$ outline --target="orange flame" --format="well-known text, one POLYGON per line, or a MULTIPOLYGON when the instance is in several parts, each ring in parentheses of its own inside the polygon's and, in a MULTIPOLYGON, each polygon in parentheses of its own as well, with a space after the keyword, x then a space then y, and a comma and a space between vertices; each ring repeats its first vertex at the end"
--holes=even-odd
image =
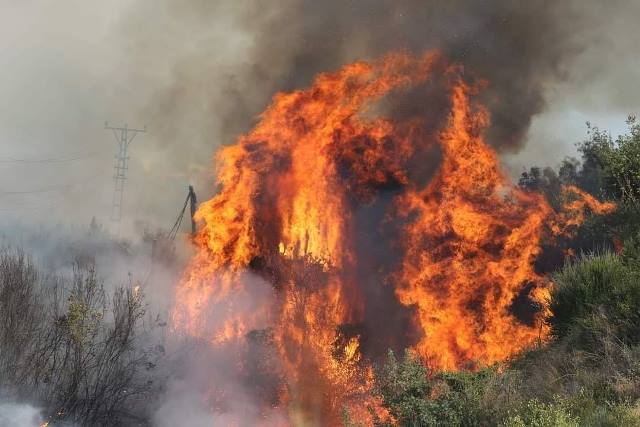
MULTIPOLYGON (((173 321, 175 329, 209 341, 212 346, 243 342, 252 330, 269 330, 270 344, 277 355, 282 386, 277 400, 292 422, 339 424, 345 406, 358 421, 371 424, 373 414, 382 419, 390 418, 372 393, 373 373, 365 347, 367 327, 356 333, 344 331, 347 325, 367 325, 372 313, 366 308, 375 297, 371 287, 383 285, 361 280, 368 251, 354 244, 358 233, 375 231, 357 221, 357 209, 377 203, 391 186, 395 195, 383 203, 387 219, 373 228, 395 224, 394 238, 379 245, 393 255, 385 279, 394 288, 398 307, 413 318, 411 331, 390 331, 408 341, 433 369, 458 369, 499 362, 546 338, 549 331, 543 321, 550 283, 532 268, 546 230, 563 234, 583 221, 586 207, 599 214, 613 210, 572 186, 565 191, 577 197, 556 215, 541 195, 515 189, 501 170, 496 154, 481 137, 490 122, 487 112, 475 99, 481 85, 464 82, 460 67, 449 66, 437 52, 418 57, 394 53, 374 62, 354 62, 335 73, 319 75, 310 89, 277 94, 255 128, 232 145, 218 152, 220 193, 198 209, 197 219, 205 224, 195 241, 198 251, 177 290, 173 321), (370 117, 374 106, 388 93, 427 84, 440 85, 449 95, 448 120, 435 136, 424 129, 425 117, 412 117, 403 121, 370 117), (437 146, 443 155, 437 172, 425 186, 412 168, 437 146), (520 313, 515 300, 528 300, 529 314, 520 313), (257 285, 248 270, 267 280, 257 285)), ((377 339, 376 346, 391 347, 392 343, 377 339)))
POLYGON ((437 174, 425 189, 411 189, 403 195, 399 204, 401 213, 417 217, 405 228, 405 254, 397 294, 403 304, 416 306, 417 319, 424 335, 415 348, 433 366, 443 369, 458 369, 471 362, 485 365, 500 361, 545 337, 548 331, 540 313, 529 326, 518 320, 510 309, 515 298, 528 283, 535 284, 537 291, 531 296, 534 301, 543 304, 548 283, 534 272, 533 262, 539 251, 544 222, 553 212, 541 195, 525 193, 511 186, 499 168, 496 154, 482 141, 481 134, 488 122, 487 112, 478 106, 473 110, 468 97, 474 91, 457 78, 451 90, 452 109, 447 126, 439 136, 443 154, 443 161, 437 174))

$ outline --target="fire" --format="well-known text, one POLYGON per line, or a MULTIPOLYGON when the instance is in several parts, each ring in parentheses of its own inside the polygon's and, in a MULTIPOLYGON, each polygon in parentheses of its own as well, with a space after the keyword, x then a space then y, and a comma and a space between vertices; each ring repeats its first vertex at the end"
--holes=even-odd
POLYGON ((488 124, 487 112, 478 105, 474 111, 468 97, 475 91, 460 80, 454 80, 451 97, 452 108, 447 125, 438 136, 444 155, 439 171, 425 189, 411 188, 402 197, 398 205, 401 214, 416 217, 404 229, 405 254, 396 292, 402 304, 416 307, 417 319, 423 334, 415 349, 433 366, 448 370, 458 369, 470 363, 489 364, 505 359, 546 336, 548 331, 540 312, 530 325, 518 320, 511 309, 514 299, 530 283, 539 291, 531 294, 531 299, 543 306, 548 282, 534 272, 533 262, 539 251, 545 221, 553 212, 541 195, 525 193, 511 186, 499 168, 496 154, 482 140, 481 132, 488 124))
POLYGON ((320 74, 309 89, 277 94, 253 130, 218 153, 218 194, 199 208, 196 218, 205 225, 195 240, 198 251, 177 290, 173 321, 177 330, 208 341, 215 347, 233 345, 241 355, 251 331, 263 331, 278 363, 274 369, 281 385, 276 400, 292 423, 339 424, 344 407, 359 422, 371 423, 372 416, 390 419, 373 393, 372 357, 400 344, 414 348, 433 369, 460 369, 499 362, 548 337, 544 317, 550 282, 532 267, 544 235, 567 233, 584 219, 584 209, 603 214, 614 208, 570 187, 565 192, 574 196, 561 213, 555 213, 541 195, 525 192, 513 186, 500 168, 498 156, 482 138, 490 117, 476 98, 484 83, 466 82, 460 67, 449 65, 437 52, 417 57, 397 52, 373 62, 353 62, 335 73, 320 74), (427 85, 448 93, 444 124, 431 117, 384 118, 385 96, 427 85), (423 160, 437 155, 440 150, 440 164, 426 184, 423 180, 423 160), (358 243, 362 236, 382 236, 375 249, 358 243), (374 220, 362 221, 366 209, 384 212, 374 220), (406 316, 408 330, 396 329, 406 316), (389 323, 371 321, 389 315, 389 323), (526 301, 524 313, 515 300, 526 301))

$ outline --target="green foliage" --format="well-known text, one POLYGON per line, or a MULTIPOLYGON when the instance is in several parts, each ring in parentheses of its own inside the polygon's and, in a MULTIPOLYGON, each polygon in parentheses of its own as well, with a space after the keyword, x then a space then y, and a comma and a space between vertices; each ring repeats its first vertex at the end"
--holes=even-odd
POLYGON ((383 402, 393 416, 403 425, 411 426, 428 425, 433 421, 427 403, 433 389, 428 379, 429 372, 414 353, 407 351, 402 360, 398 360, 393 352, 389 352, 387 363, 378 372, 376 385, 378 392, 383 397, 383 402))
POLYGON ((575 184, 579 176, 579 162, 575 159, 570 158, 563 161, 557 173, 553 168, 547 167, 543 169, 536 167, 531 167, 529 171, 523 172, 519 180, 519 186, 524 189, 531 191, 539 192, 543 194, 555 210, 560 210, 563 203, 562 194, 562 185, 575 184))
POLYGON ((605 333, 605 328, 613 328, 612 333, 624 343, 633 344, 640 343, 640 272, 624 262, 622 257, 607 252, 597 256, 585 256, 577 262, 568 263, 563 269, 554 275, 555 286, 551 294, 550 307, 552 313, 551 324, 556 337, 566 337, 570 332, 582 336, 586 341, 579 341, 575 344, 586 346, 594 343, 588 339, 590 335, 605 333))
POLYGON ((542 403, 534 399, 527 402, 516 410, 510 412, 509 416, 500 425, 503 427, 578 427, 581 425, 578 418, 571 414, 565 404, 561 401, 554 403, 542 403))
POLYGON ((588 172, 593 176, 592 182, 608 197, 626 203, 634 204, 637 208, 640 200, 640 125, 632 115, 628 120, 629 134, 619 136, 614 142, 610 135, 601 131, 597 128, 590 128, 591 138, 580 146, 580 150, 587 165, 584 175, 588 172))
POLYGON ((448 419, 450 425, 471 426, 484 425, 493 418, 492 411, 486 400, 491 382, 496 374, 495 370, 490 368, 475 372, 464 371, 452 373, 442 373, 437 376, 440 381, 441 393, 437 399, 437 407, 436 417, 441 420, 448 419))
POLYGON ((603 405, 595 407, 592 411, 584 414, 582 420, 582 425, 590 427, 625 427, 640 426, 640 407, 636 406, 632 406, 625 404, 619 404, 615 405, 603 405))
POLYGON ((552 400, 545 403, 535 398, 525 402, 509 410, 508 416, 500 423, 500 427, 578 427, 621 427, 640 426, 640 407, 624 404, 611 404, 596 400, 581 393, 576 397, 570 397, 554 396, 552 400))
POLYGON ((66 327, 72 341, 77 345, 83 345, 89 343, 95 336, 100 326, 106 310, 104 292, 96 279, 94 270, 90 270, 86 276, 77 275, 74 281, 74 285, 68 297, 66 316, 60 319, 59 325, 63 323, 66 327))
POLYGON ((480 426, 490 424, 493 414, 487 403, 487 389, 496 374, 495 369, 487 369, 477 372, 430 372, 416 355, 407 351, 402 360, 398 360, 394 354, 390 352, 386 364, 377 372, 377 390, 385 405, 400 424, 404 426, 480 426))
MULTIPOLYGON (((565 159, 557 169, 532 167, 521 175, 519 182, 521 188, 542 193, 554 209, 559 210, 563 204, 561 187, 567 184, 576 185, 596 197, 615 201, 619 207, 612 214, 604 216, 588 216, 575 237, 569 242, 564 242, 563 245, 579 251, 590 251, 619 246, 626 237, 640 233, 640 126, 635 117, 628 117, 628 132, 613 139, 610 134, 588 124, 588 139, 577 146, 582 159, 565 159)), ((551 263, 552 268, 556 267, 551 263)))
POLYGON ((640 230, 640 125, 632 115, 627 122, 629 129, 627 134, 618 136, 615 140, 607 133, 600 130, 596 127, 589 126, 589 139, 578 146, 582 156, 582 166, 575 183, 592 194, 616 201, 618 205, 618 210, 609 217, 597 218, 584 226, 585 236, 596 240, 600 235, 605 233, 618 239, 637 234, 640 230))

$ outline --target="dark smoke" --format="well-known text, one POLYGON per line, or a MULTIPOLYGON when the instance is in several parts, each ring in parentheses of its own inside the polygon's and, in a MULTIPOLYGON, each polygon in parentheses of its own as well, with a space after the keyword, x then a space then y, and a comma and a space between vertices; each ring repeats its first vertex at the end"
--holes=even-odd
MULTIPOLYGON (((177 6, 159 5, 176 19, 190 23, 195 30, 194 50, 179 61, 174 71, 175 81, 151 103, 149 114, 158 120, 167 114, 175 115, 194 91, 208 92, 209 99, 198 105, 196 114, 202 114, 205 131, 199 129, 200 135, 207 135, 206 127, 215 126, 213 116, 220 120, 223 143, 231 142, 240 133, 248 131, 275 92, 292 90, 307 86, 318 72, 336 70, 344 63, 360 59, 371 59, 392 50, 408 50, 416 53, 438 48, 454 62, 463 64, 469 74, 490 81, 485 96, 493 118, 489 139, 496 148, 514 150, 519 148, 534 115, 545 107, 545 88, 563 77, 565 63, 581 49, 575 39, 585 20, 571 2, 546 1, 516 2, 509 0, 464 1, 410 0, 356 0, 346 1, 280 0, 268 2, 246 1, 235 7, 199 0, 192 0, 177 6), (215 26, 220 15, 227 16, 226 24, 253 35, 243 60, 236 66, 221 70, 213 64, 220 51, 217 37, 199 38, 198 28, 208 22, 215 26), (202 73, 227 74, 223 88, 192 85, 202 73)), ((420 111, 429 99, 408 99, 401 108, 420 111)), ((182 132, 174 124, 166 124, 166 135, 182 132)), ((184 114, 194 108, 187 107, 184 114)))
MULTIPOLYGON (((565 24, 578 21, 578 15, 566 6, 567 2, 547 1, 515 2, 511 0, 473 1, 464 0, 444 1, 402 0, 391 3, 385 0, 323 1, 302 0, 284 9, 273 18, 264 21, 258 9, 248 20, 248 25, 261 25, 264 34, 255 47, 256 72, 266 74, 275 61, 289 63, 289 68, 275 77, 273 89, 290 90, 308 83, 318 71, 334 69, 346 61, 378 56, 390 50, 405 49, 415 52, 438 48, 454 62, 462 63, 469 71, 490 82, 487 94, 493 119, 492 143, 498 147, 514 146, 521 142, 533 116, 544 108, 543 88, 562 75, 562 63, 579 49, 570 36, 577 28, 565 24)), ((428 104, 427 99, 412 100, 428 104)))
MULTIPOLYGON (((153 3, 147 0, 131 16, 132 37, 143 45, 154 43, 140 26, 145 11, 151 11, 165 23, 170 36, 161 36, 167 44, 168 60, 174 60, 171 78, 149 103, 145 114, 166 148, 179 143, 194 162, 205 154, 201 148, 234 141, 238 135, 249 131, 276 92, 308 87, 318 73, 336 70, 346 63, 362 59, 373 59, 391 51, 403 50, 418 53, 438 48, 452 62, 462 64, 469 79, 487 79, 488 85, 483 95, 493 117, 487 141, 503 151, 516 151, 521 147, 533 117, 545 108, 545 89, 565 76, 565 65, 582 49, 577 36, 588 21, 572 2, 492 0, 477 1, 401 0, 277 0, 266 3, 253 0, 238 3, 189 0, 178 5, 167 0, 153 3)), ((374 358, 383 356, 389 345, 399 350, 414 342, 416 337, 396 333, 410 330, 410 317, 404 308, 389 302, 395 300, 392 289, 384 284, 384 278, 398 267, 388 254, 395 252, 384 243, 391 241, 385 231, 376 228, 393 192, 391 188, 372 205, 359 207, 356 245, 368 260, 358 273, 360 283, 366 283, 367 311, 363 324, 351 325, 360 335, 376 337, 362 343, 365 354, 374 358)), ((443 92, 427 87, 392 95, 387 106, 393 116, 420 115, 436 122, 427 132, 433 132, 448 110, 443 92)), ((422 182, 426 181, 437 165, 437 154, 430 150, 413 170, 426 172, 426 177, 413 177, 422 182)))
MULTIPOLYGON (((527 144, 517 157, 503 157, 516 174, 534 164, 553 164, 566 155, 575 155, 574 143, 584 138, 587 119, 614 133, 625 131, 624 118, 636 112, 640 88, 633 84, 640 76, 636 51, 640 35, 635 29, 640 4, 637 0, 487 1, 393 1, 217 0, 114 0, 100 3, 0 0, 5 6, 0 18, 5 37, 0 38, 0 94, 5 101, 0 108, 0 159, 80 158, 73 162, 28 164, 7 162, 0 164, 1 191, 24 191, 24 194, 0 194, 0 218, 36 221, 89 223, 93 215, 103 224, 109 223, 113 184, 113 157, 116 149, 113 137, 102 129, 105 119, 115 124, 148 125, 149 132, 135 141, 130 150, 131 160, 125 203, 125 233, 141 228, 134 223, 140 219, 154 226, 171 227, 190 183, 204 200, 213 194, 211 159, 219 145, 233 142, 240 133, 247 132, 276 91, 307 86, 317 72, 334 70, 347 61, 372 58, 392 49, 424 50, 437 47, 467 66, 468 71, 491 81, 486 94, 496 123, 490 139, 494 145, 515 150, 523 146, 523 135, 533 114, 548 105, 535 119, 526 137, 527 144), (28 193, 45 188, 56 189, 45 193, 28 193)), ((426 104, 437 104, 431 97, 419 96, 414 99, 403 98, 399 111, 424 113, 426 104)))

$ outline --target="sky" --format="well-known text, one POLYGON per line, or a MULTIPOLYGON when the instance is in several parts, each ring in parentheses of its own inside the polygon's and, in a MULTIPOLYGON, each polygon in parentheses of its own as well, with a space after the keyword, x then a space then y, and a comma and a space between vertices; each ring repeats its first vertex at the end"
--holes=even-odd
MULTIPOLYGON (((215 193, 213 158, 216 149, 248 130, 275 91, 306 85, 316 68, 289 78, 299 68, 305 68, 304 54, 317 52, 312 26, 322 32, 334 11, 312 9, 305 0, 247 1, 165 0, 111 0, 107 2, 71 0, 0 0, 0 224, 15 222, 88 224, 93 216, 108 226, 113 192, 113 168, 116 143, 112 134, 104 130, 105 120, 114 125, 147 126, 148 132, 137 137, 130 147, 129 178, 126 185, 123 228, 128 232, 148 228, 170 228, 187 194, 187 185, 194 184, 202 201, 215 193)), ((640 41, 635 22, 640 13, 639 0, 590 1, 566 0, 581 9, 580 26, 567 18, 565 36, 576 46, 562 60, 556 74, 542 81, 543 107, 533 117, 520 145, 502 150, 503 161, 514 177, 531 164, 556 166, 565 156, 576 155, 575 144, 585 138, 587 120, 615 135, 624 131, 626 116, 640 111, 640 69, 636 52, 640 41)), ((329 66, 361 56, 370 57, 373 28, 362 28, 379 21, 357 18, 368 13, 361 0, 355 16, 334 30, 339 33, 341 56, 316 66, 329 66)), ((554 50, 553 40, 546 41, 549 51, 554 50)), ((536 21, 528 29, 536 34, 536 21)), ((470 11, 466 21, 473 22, 474 16, 470 11)), ((547 29, 540 23, 540 36, 547 29)))

